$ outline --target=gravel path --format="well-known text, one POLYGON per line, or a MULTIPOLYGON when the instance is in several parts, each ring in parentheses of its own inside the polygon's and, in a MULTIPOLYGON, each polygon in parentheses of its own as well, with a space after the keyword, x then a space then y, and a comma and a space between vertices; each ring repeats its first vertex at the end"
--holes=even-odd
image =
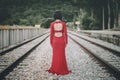
POLYGON ((69 74, 64 76, 58 75, 54 75, 45 71, 46 70, 50 67, 52 56, 52 49, 49 43, 49 38, 44 42, 29 55, 24 61, 7 76, 6 75, 6 80, 116 80, 113 76, 106 71, 104 67, 103 67, 99 64, 87 54, 76 44, 71 40, 69 38, 69 43, 66 48, 66 57, 69 69, 72 70, 72 73, 69 74))

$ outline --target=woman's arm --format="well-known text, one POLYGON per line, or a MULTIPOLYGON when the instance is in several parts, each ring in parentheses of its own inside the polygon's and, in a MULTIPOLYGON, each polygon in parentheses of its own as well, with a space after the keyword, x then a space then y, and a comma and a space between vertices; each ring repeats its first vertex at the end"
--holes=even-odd
POLYGON ((54 32, 53 27, 53 23, 51 23, 50 28, 50 44, 52 45, 53 38, 54 32))
POLYGON ((64 30, 65 42, 67 45, 68 41, 67 29, 67 27, 65 21, 64 23, 64 30))

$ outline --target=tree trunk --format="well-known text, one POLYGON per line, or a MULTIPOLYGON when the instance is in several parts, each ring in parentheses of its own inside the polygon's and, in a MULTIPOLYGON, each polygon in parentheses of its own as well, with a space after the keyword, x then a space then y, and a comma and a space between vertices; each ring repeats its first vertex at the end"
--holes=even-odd
POLYGON ((108 30, 110 30, 110 1, 108 0, 108 30))
POLYGON ((102 23, 103 31, 105 29, 105 25, 104 14, 105 14, 104 10, 104 6, 103 5, 102 12, 102 17, 103 15, 102 23))
POLYGON ((114 4, 114 9, 115 7, 114 12, 114 30, 116 27, 116 11, 117 13, 116 8, 116 2, 117 1, 113 0, 114 4))
POLYGON ((93 20, 94 17, 94 13, 92 8, 91 10, 91 17, 93 20))
POLYGON ((116 27, 118 27, 119 24, 118 19, 119 16, 117 15, 119 15, 118 4, 117 0, 116 1, 116 21, 115 19, 116 23, 116 27))
POLYGON ((120 13, 118 13, 118 18, 117 16, 118 19, 117 20, 119 28, 120 28, 120 23, 119 25, 120 21, 120 13))

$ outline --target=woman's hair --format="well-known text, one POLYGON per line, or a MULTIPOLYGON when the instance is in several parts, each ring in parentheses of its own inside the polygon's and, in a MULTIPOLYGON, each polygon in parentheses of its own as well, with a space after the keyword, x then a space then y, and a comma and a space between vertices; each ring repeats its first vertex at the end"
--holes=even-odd
POLYGON ((58 19, 62 20, 62 15, 61 11, 56 11, 54 14, 54 18, 55 20, 58 19))

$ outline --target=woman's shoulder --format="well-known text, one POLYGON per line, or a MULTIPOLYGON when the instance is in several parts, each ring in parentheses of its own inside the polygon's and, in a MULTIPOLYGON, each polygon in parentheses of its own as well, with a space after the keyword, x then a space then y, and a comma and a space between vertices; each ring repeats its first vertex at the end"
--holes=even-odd
POLYGON ((66 22, 64 21, 61 22, 64 24, 66 24, 66 22))
POLYGON ((62 21, 62 23, 65 27, 66 26, 66 22, 64 21, 62 21))
POLYGON ((51 28, 54 24, 54 22, 51 22, 50 24, 51 28))
POLYGON ((67 23, 64 21, 54 21, 50 23, 52 24, 50 25, 54 25, 56 23, 62 23, 64 25, 67 23))

